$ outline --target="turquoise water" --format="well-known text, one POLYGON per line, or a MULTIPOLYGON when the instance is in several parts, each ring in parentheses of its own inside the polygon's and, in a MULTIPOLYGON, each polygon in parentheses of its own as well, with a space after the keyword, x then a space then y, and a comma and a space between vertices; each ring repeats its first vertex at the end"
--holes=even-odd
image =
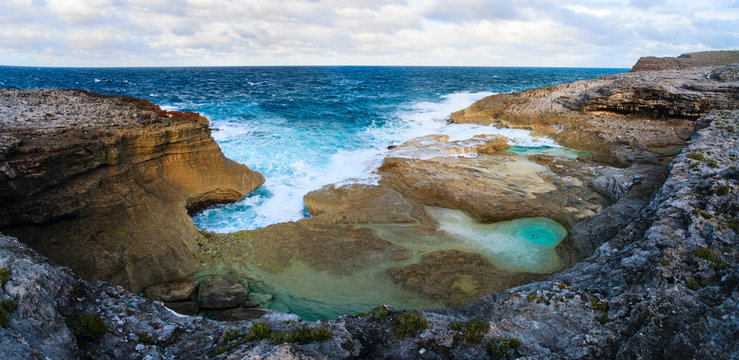
POLYGON ((473 125, 449 125, 444 122, 452 112, 465 108, 476 100, 490 94, 597 77, 625 71, 625 69, 432 67, 233 67, 187 68, 48 68, 0 67, 0 87, 38 88, 42 87, 77 88, 108 94, 121 94, 144 98, 167 109, 200 112, 211 120, 214 137, 227 156, 265 174, 266 184, 237 203, 209 208, 193 216, 196 225, 203 229, 220 232, 259 228, 274 223, 299 219, 306 216, 302 200, 303 195, 326 184, 344 181, 372 182, 376 180, 372 174, 387 151, 387 146, 432 133, 449 134, 451 140, 461 140, 482 133, 502 133, 530 151, 559 151, 554 143, 543 140, 535 143, 525 130, 499 130, 473 125))

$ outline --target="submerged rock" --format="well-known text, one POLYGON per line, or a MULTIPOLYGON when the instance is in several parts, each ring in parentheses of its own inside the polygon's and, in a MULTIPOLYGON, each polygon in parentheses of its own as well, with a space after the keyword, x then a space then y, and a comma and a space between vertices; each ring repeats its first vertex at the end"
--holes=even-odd
POLYGON ((174 281, 156 284, 144 288, 143 293, 147 298, 158 301, 171 302, 185 300, 190 297, 198 286, 198 282, 190 279, 179 279, 174 281))
POLYGON ((198 293, 198 304, 201 308, 210 309, 215 309, 234 308, 242 305, 248 296, 249 290, 242 282, 235 278, 231 277, 219 277, 206 279, 201 281, 198 293))

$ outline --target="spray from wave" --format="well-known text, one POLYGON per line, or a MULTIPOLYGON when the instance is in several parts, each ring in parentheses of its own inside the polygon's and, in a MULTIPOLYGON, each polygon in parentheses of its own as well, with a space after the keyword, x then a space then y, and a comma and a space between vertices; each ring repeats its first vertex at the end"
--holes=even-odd
POLYGON ((398 144, 417 137, 433 134, 449 135, 450 140, 467 139, 480 134, 501 134, 522 146, 557 146, 551 141, 544 138, 535 143, 527 130, 497 129, 492 127, 469 124, 450 124, 446 121, 452 112, 466 107, 475 101, 493 93, 485 92, 461 92, 443 96, 439 102, 425 101, 400 105, 397 109, 387 115, 387 121, 379 125, 372 124, 350 129, 323 124, 319 126, 314 124, 290 124, 284 119, 272 117, 263 118, 258 122, 241 122, 235 119, 214 121, 213 125, 219 129, 212 134, 227 156, 258 170, 265 175, 266 181, 263 186, 236 203, 212 207, 194 215, 194 221, 200 229, 217 232, 229 232, 263 227, 280 222, 293 221, 306 217, 303 200, 304 195, 327 184, 376 183, 377 175, 373 173, 381 164, 387 153, 387 145, 398 144))

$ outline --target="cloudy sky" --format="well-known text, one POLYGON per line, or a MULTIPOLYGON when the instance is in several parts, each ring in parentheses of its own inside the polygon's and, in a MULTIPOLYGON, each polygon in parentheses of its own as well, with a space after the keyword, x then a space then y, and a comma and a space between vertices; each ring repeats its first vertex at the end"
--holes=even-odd
POLYGON ((0 0, 0 65, 67 66, 290 65, 432 65, 629 67, 642 55, 671 56, 693 51, 739 48, 739 0, 552 0, 240 0, 0 0))

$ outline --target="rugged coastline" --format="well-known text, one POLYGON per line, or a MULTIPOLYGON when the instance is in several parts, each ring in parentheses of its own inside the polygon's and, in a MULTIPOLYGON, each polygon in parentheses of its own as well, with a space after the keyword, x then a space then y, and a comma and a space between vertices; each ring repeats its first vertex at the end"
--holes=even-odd
MULTIPOLYGON (((381 307, 366 316, 342 316, 336 320, 308 324, 308 328, 330 330, 332 339, 300 345, 279 345, 267 340, 251 341, 234 333, 246 334, 256 321, 221 323, 190 317, 177 317, 161 306, 112 285, 86 282, 48 261, 12 238, 2 237, 0 265, 11 272, 1 296, 19 303, 19 311, 10 316, 10 327, 0 330, 24 341, 3 347, 7 358, 26 352, 65 359, 89 354, 93 344, 80 340, 73 324, 80 314, 97 313, 110 330, 93 346, 98 357, 204 358, 216 355, 226 358, 480 358, 486 350, 453 325, 477 319, 488 325, 480 335, 488 345, 515 336, 521 343, 509 355, 543 358, 721 357, 738 354, 733 338, 737 335, 736 208, 737 110, 705 112, 715 108, 736 109, 739 96, 735 65, 721 67, 628 74, 489 97, 452 116, 452 121, 486 123, 531 129, 554 137, 561 143, 594 152, 587 158, 572 159, 542 155, 524 157, 502 151, 508 146, 495 137, 454 145, 441 138, 417 139, 394 149, 381 168, 379 185, 328 186, 305 196, 306 206, 312 218, 253 231, 219 235, 196 232, 196 244, 189 242, 192 260, 208 268, 232 264, 228 272, 247 277, 252 265, 277 273, 298 261, 313 269, 346 276, 377 265, 409 260, 406 265, 388 269, 396 283, 449 305, 471 304, 456 308, 419 311, 429 327, 406 337, 397 335, 397 322, 405 312, 381 307), (566 225, 569 235, 557 249, 568 269, 551 276, 544 274, 495 275, 496 267, 473 252, 433 251, 414 262, 410 245, 399 246, 396 239, 412 235, 435 236, 439 222, 429 205, 464 210, 471 215, 470 225, 530 216, 546 216, 566 225), (43 331, 59 344, 52 348, 32 338, 34 318, 56 319, 59 325, 43 331), (448 157, 449 152, 485 154, 477 157, 448 157), (668 147, 684 145, 688 145, 673 159, 668 147), (33 291, 34 284, 47 284, 48 291, 39 294, 33 291)), ((242 169, 214 190, 179 191, 176 211, 186 216, 187 208, 230 199, 260 184, 260 178, 242 169), (233 178, 249 178, 247 186, 233 186, 233 178)), ((197 116, 181 123, 145 103, 144 118, 167 127, 185 124, 207 130, 207 124, 197 116)), ((294 330, 306 324, 293 315, 269 313, 259 319, 273 330, 294 330)), ((3 138, 11 155, 28 142, 3 138)), ((134 290, 155 281, 129 282, 111 279, 134 290)), ((25 209, 2 209, 20 220, 25 209)), ((183 276, 187 269, 162 278, 160 282, 183 276)), ((185 163, 197 162, 180 149, 168 153, 185 154, 185 163)), ((66 217, 52 212, 39 222, 66 217)), ((109 101, 131 103, 129 99, 105 98, 109 101)))

